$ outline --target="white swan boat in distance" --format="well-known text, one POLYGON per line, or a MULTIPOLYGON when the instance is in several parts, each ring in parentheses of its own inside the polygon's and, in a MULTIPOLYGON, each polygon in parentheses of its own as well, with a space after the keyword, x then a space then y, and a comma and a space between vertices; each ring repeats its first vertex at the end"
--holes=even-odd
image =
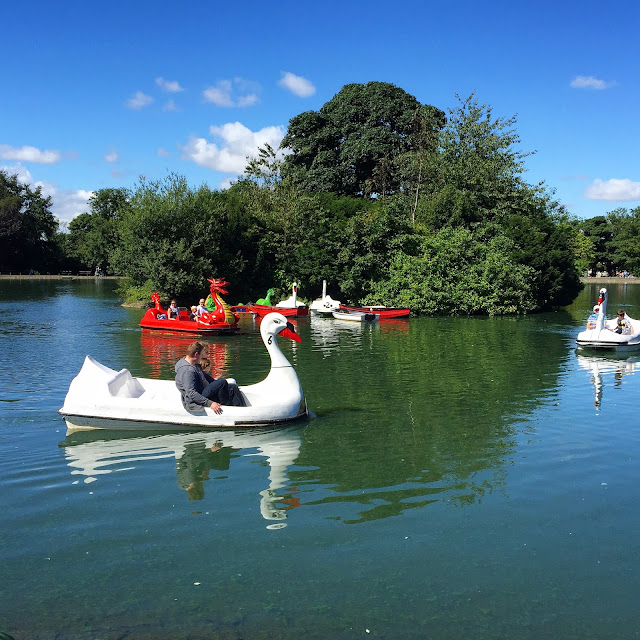
POLYGON ((585 349, 606 350, 620 352, 632 352, 640 349, 640 321, 631 318, 625 313, 624 320, 626 327, 622 333, 616 333, 617 318, 606 320, 607 294, 606 288, 601 288, 596 306, 599 308, 594 328, 588 328, 578 334, 576 341, 578 347, 585 349))
POLYGON ((208 408, 197 411, 188 411, 182 404, 181 397, 174 380, 162 380, 133 377, 128 369, 117 371, 103 365, 88 355, 79 373, 72 381, 60 412, 65 419, 69 430, 105 428, 110 429, 149 429, 204 428, 262 426, 288 422, 308 416, 307 404, 296 372, 278 346, 277 335, 301 342, 294 327, 282 314, 273 312, 267 315, 261 322, 260 333, 271 359, 271 368, 266 378, 257 384, 239 387, 247 405, 243 407, 223 406, 221 415, 208 408))

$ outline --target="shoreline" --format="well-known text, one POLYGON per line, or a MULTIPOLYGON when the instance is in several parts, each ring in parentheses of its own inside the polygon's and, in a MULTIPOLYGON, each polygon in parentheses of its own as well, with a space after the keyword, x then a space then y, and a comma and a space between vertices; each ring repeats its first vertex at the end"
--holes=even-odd
MULTIPOLYGON (((56 279, 96 279, 107 280, 122 279, 124 276, 106 276, 63 274, 45 274, 47 275, 37 274, 32 275, 26 274, 0 274, 0 280, 5 279, 9 280, 14 279, 30 279, 34 280, 39 279, 47 280, 56 279)), ((619 283, 630 283, 635 284, 640 283, 640 277, 631 277, 623 278, 615 276, 609 277, 581 277, 580 281, 585 284, 600 283, 606 284, 619 283)))
POLYGON ((87 280, 91 279, 98 280, 114 280, 121 279, 121 276, 102 276, 88 275, 58 274, 48 274, 44 275, 38 274, 31 275, 27 274, 0 274, 0 280, 18 280, 22 279, 37 280, 57 280, 55 279, 66 280, 80 279, 87 280))

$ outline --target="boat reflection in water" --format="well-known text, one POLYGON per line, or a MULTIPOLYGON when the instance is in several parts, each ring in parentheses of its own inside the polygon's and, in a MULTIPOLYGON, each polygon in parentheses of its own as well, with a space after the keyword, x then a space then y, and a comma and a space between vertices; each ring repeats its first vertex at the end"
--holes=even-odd
POLYGON ((212 361, 211 370, 215 372, 215 377, 224 377, 228 375, 230 370, 229 358, 230 351, 226 342, 220 341, 213 341, 211 338, 176 334, 163 334, 142 329, 141 336, 141 352, 143 361, 150 367, 150 377, 159 378, 168 372, 172 374, 176 362, 185 355, 188 345, 197 340, 208 347, 208 358, 212 361))
POLYGON ((265 480, 266 488, 260 491, 260 513, 266 521, 279 521, 266 527, 272 529, 285 527, 286 512, 300 504, 292 489, 286 489, 288 481, 287 468, 294 464, 300 452, 302 440, 299 428, 289 427, 276 429, 256 429, 205 431, 193 433, 174 433, 160 432, 142 436, 132 433, 125 435, 121 432, 97 431, 71 431, 60 445, 65 449, 66 462, 74 476, 83 476, 84 483, 93 483, 102 475, 118 472, 129 472, 146 461, 173 458, 176 462, 177 485, 187 494, 190 501, 204 498, 205 483, 211 470, 228 471, 233 456, 265 457, 269 469, 268 476, 265 480))
POLYGON ((640 355, 622 355, 618 357, 612 357, 610 353, 606 356, 596 354, 587 356, 577 353, 576 355, 579 366, 589 372, 594 389, 595 398, 594 405, 597 409, 601 406, 603 391, 604 381, 606 377, 613 377, 614 381, 614 386, 618 387, 622 385, 624 376, 640 370, 640 355))

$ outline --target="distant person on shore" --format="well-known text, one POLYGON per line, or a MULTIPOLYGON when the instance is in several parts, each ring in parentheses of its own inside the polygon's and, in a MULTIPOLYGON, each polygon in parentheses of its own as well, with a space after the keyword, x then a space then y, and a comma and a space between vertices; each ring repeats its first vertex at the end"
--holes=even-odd
POLYGON ((179 312, 177 308, 177 305, 176 300, 171 300, 170 306, 169 307, 167 311, 168 319, 172 320, 172 319, 176 320, 179 319, 179 312))
POLYGON ((197 411, 209 406, 217 414, 222 414, 222 405, 233 406, 245 406, 242 394, 235 383, 230 383, 224 378, 214 379, 210 374, 203 371, 201 363, 205 346, 199 342, 193 342, 188 346, 186 355, 175 364, 176 377, 176 385, 180 392, 183 405, 188 411, 197 411))

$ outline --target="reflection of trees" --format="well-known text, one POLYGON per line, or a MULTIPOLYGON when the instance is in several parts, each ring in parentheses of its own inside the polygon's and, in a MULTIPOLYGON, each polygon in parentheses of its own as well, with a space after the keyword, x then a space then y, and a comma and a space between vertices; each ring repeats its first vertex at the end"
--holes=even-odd
POLYGON ((332 493, 315 500, 315 504, 345 503, 363 506, 358 518, 344 518, 350 523, 391 516, 444 499, 460 505, 473 503, 504 485, 505 467, 516 446, 517 424, 554 390, 562 359, 567 354, 563 335, 545 329, 542 317, 525 319, 491 318, 412 318, 409 331, 401 336, 381 329, 363 333, 360 349, 322 360, 322 379, 316 380, 312 394, 327 403, 321 407, 310 396, 308 400, 321 419, 308 435, 298 463, 313 469, 293 473, 293 480, 300 485, 323 483, 332 493))

